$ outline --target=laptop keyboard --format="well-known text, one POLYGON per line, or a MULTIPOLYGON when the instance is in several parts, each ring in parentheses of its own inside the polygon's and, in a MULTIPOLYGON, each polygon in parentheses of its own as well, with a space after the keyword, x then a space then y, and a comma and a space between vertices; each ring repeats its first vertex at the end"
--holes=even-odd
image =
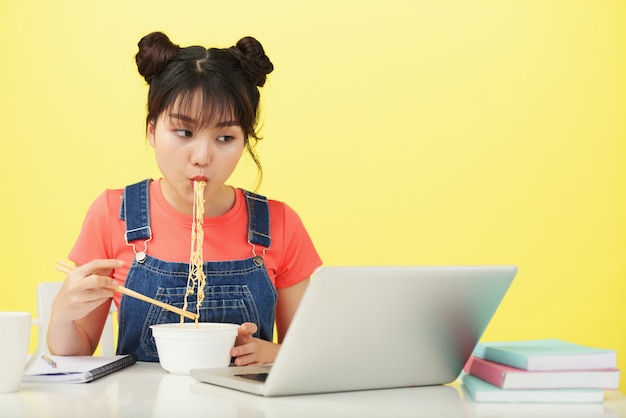
POLYGON ((268 376, 268 373, 248 373, 244 374, 236 374, 235 376, 244 378, 260 382, 265 382, 268 376))

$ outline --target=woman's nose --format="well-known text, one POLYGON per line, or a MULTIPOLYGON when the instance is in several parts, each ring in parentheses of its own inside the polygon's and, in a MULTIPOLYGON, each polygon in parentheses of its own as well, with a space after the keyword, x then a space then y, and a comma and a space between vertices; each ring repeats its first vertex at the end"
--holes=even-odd
POLYGON ((202 139, 198 138, 198 140, 194 144, 192 151, 191 161, 193 165, 205 166, 209 164, 211 160, 211 145, 209 139, 202 139))

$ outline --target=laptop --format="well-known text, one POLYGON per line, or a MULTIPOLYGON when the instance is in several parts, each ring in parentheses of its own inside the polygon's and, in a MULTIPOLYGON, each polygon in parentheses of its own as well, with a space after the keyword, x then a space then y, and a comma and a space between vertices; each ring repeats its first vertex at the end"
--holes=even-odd
POLYGON ((517 272, 516 266, 329 266, 319 268, 313 275, 273 364, 262 365, 191 370, 190 375, 199 381, 264 396, 282 396, 447 384, 457 378, 506 293, 517 272))

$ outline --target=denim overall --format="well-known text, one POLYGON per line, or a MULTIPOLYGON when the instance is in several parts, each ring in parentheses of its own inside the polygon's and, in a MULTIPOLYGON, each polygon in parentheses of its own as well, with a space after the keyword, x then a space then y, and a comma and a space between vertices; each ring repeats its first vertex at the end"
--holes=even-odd
MULTIPOLYGON (((271 282, 261 256, 255 254, 255 244, 270 248, 269 223, 269 210, 266 198, 244 190, 248 212, 248 242, 252 245, 252 258, 240 260, 217 262, 204 262, 203 268, 206 275, 205 298, 201 304, 199 322, 237 323, 252 322, 259 327, 254 336, 272 342, 277 296, 276 290, 271 282)), ((137 255, 130 268, 125 283, 125 287, 165 303, 182 308, 186 291, 189 263, 166 262, 147 255, 148 242, 151 238, 149 200, 149 186, 151 179, 124 188, 120 216, 126 223, 126 243, 132 246, 137 255), (137 252, 132 241, 143 241, 144 251, 137 252)), ((156 346, 150 327, 154 324, 180 322, 180 316, 157 306, 128 296, 123 295, 120 303, 117 354, 135 353, 140 361, 158 361, 156 346)), ((196 312, 197 288, 193 295, 189 295, 187 311, 196 312)))

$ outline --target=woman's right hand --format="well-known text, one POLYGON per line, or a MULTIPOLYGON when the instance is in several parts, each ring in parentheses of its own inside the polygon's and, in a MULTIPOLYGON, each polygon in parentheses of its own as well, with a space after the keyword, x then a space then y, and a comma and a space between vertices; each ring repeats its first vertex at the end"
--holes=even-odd
POLYGON ((47 339, 48 348, 52 354, 63 355, 92 355, 97 346, 108 314, 110 305, 117 283, 114 279, 108 277, 113 269, 123 266, 123 261, 112 259, 93 260, 70 271, 53 302, 48 330, 47 339))
POLYGON ((68 274, 53 303, 52 310, 52 315, 55 321, 62 322, 67 322, 81 319, 114 295, 114 290, 117 286, 117 282, 108 276, 112 270, 123 266, 123 261, 112 259, 103 259, 99 260, 93 260, 72 270, 68 274))

